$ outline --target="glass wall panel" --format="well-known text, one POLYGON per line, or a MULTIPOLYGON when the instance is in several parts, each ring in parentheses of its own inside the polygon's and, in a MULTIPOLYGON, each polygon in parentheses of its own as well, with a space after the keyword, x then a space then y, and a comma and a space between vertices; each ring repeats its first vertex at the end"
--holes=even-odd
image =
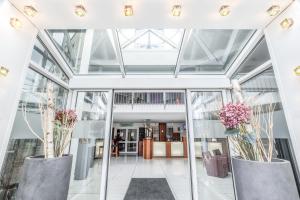
POLYGON ((248 41, 254 32, 253 30, 225 30, 193 29, 190 37, 188 41, 185 49, 183 49, 184 52, 180 70, 181 73, 193 73, 212 72, 216 72, 223 73, 224 71, 231 63, 241 51, 248 41))
POLYGON ((56 77, 68 83, 69 82, 69 78, 59 66, 53 57, 48 50, 44 45, 39 38, 38 38, 35 43, 31 58, 31 61, 38 65, 38 67, 44 68, 46 70, 51 73, 56 77))
POLYGON ((193 123, 195 157, 196 161, 196 170, 198 186, 198 192, 199 200, 207 199, 214 200, 235 200, 233 185, 231 169, 229 146, 227 137, 224 134, 224 129, 218 117, 219 111, 223 105, 222 94, 221 92, 210 92, 207 91, 203 92, 191 92, 192 115, 193 123))
POLYGON ((73 160, 72 173, 69 191, 69 199, 80 200, 93 199, 98 200, 100 197, 100 190, 101 176, 102 162, 104 150, 104 140, 107 115, 108 92, 89 92, 78 92, 76 103, 76 111, 79 120, 76 125, 72 138, 70 152, 73 156, 73 160))
MULTIPOLYGON (((27 105, 27 118, 34 131, 42 136, 41 119, 39 112, 39 103, 41 102, 41 98, 46 96, 46 88, 47 84, 50 80, 34 71, 29 69, 25 80, 19 104, 19 108, 17 111, 10 138, 1 172, 0 181, 0 199, 6 200, 15 199, 16 192, 20 176, 20 171, 25 158, 29 156, 43 155, 43 145, 39 139, 31 133, 24 120, 22 112, 22 105, 27 105)), ((68 90, 54 83, 54 96, 56 100, 56 108, 59 109, 65 108, 68 94, 68 90)))
POLYGON ((54 43, 58 49, 61 53, 61 54, 70 67, 74 73, 79 73, 80 66, 81 62, 82 51, 84 42, 85 30, 79 30, 81 29, 77 30, 48 30, 48 32, 54 42, 54 43))
POLYGON ((263 38, 254 48, 251 52, 243 62, 240 66, 237 71, 233 76, 233 78, 237 79, 253 70, 261 65, 267 61, 270 60, 270 57, 267 45, 265 38, 263 38))
MULTIPOLYGON (((273 131, 275 142, 275 148, 273 154, 273 158, 279 158, 288 160, 291 162, 294 173, 299 191, 299 172, 298 172, 294 156, 294 154, 285 117, 281 99, 279 95, 278 89, 273 69, 270 68, 265 71, 242 84, 241 86, 244 99, 251 107, 260 107, 264 112, 261 117, 261 125, 264 126, 265 122, 262 120, 268 118, 270 113, 273 118, 273 131), (275 109, 270 110, 268 109, 271 103, 275 109)), ((266 135, 261 136, 267 141, 266 135)))

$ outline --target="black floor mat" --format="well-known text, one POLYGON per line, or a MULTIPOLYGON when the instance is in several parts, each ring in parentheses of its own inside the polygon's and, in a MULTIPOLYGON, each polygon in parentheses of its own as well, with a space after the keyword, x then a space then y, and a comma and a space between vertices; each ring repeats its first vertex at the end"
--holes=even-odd
POLYGON ((125 196, 124 200, 175 200, 175 199, 170 188, 166 179, 164 178, 132 178, 129 186, 125 196))

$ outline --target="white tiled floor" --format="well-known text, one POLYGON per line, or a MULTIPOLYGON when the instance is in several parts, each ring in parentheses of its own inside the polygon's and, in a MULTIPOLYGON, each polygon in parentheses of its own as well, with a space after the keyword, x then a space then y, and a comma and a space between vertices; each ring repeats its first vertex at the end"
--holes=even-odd
POLYGON ((188 160, 181 158, 168 159, 162 158, 155 158, 151 160, 145 160, 141 157, 120 157, 118 158, 114 158, 111 160, 111 164, 108 182, 108 200, 123 200, 129 185, 131 178, 166 178, 176 200, 187 200, 191 199, 190 178, 188 168, 188 160))
MULTIPOLYGON (((155 158, 151 160, 145 160, 141 157, 130 156, 130 157, 111 158, 111 161, 109 169, 108 184, 108 200, 123 200, 129 185, 131 178, 166 178, 173 193, 176 200, 187 200, 191 199, 190 178, 189 173, 188 160, 181 158, 166 159, 164 158, 155 158)), ((206 172, 202 164, 202 161, 197 159, 196 163, 197 171, 199 200, 234 200, 234 195, 231 175, 225 178, 220 178, 207 176, 206 172)), ((94 166, 90 171, 88 178, 86 180, 78 181, 71 180, 68 200, 99 200, 101 167, 101 162, 96 162, 94 166)))

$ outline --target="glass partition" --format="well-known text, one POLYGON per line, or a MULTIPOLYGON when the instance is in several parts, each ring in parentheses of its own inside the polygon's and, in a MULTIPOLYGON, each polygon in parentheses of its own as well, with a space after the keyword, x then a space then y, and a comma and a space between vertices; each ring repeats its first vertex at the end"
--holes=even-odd
POLYGON ((72 175, 69 190, 69 199, 79 200, 94 199, 100 199, 100 189, 101 177, 102 163, 104 152, 104 140, 106 124, 108 109, 108 92, 102 92, 98 91, 92 92, 87 91, 83 92, 78 92, 76 102, 76 112, 77 112, 79 121, 77 123, 73 134, 70 148, 70 152, 73 156, 72 175))
MULTIPOLYGON (((270 68, 247 81, 241 84, 241 87, 244 99, 252 108, 256 107, 260 107, 264 113, 261 116, 261 126, 264 126, 265 121, 269 117, 273 117, 273 132, 274 136, 275 148, 273 154, 273 158, 279 158, 288 160, 291 162, 294 173, 295 179, 299 189, 299 174, 298 169, 294 155, 293 149, 286 120, 284 112, 275 77, 274 73, 273 68, 270 68), (271 104, 273 109, 269 109, 271 104)), ((267 141, 266 135, 263 135, 263 140, 267 141)))
MULTIPOLYGON (((43 144, 36 136, 32 134, 24 120, 22 112, 22 105, 26 105, 27 109, 27 115, 28 121, 36 133, 40 134, 42 136, 41 118, 39 109, 39 105, 41 98, 46 96, 46 90, 47 84, 50 80, 38 73, 30 69, 28 69, 19 103, 19 108, 16 114, 11 134, 0 176, 0 199, 11 200, 15 199, 16 191, 18 187, 21 169, 25 158, 31 156, 43 155, 43 144)), ((56 108, 59 109, 65 108, 68 94, 68 90, 54 83, 54 97, 56 100, 56 108)))
POLYGON ((222 93, 216 91, 214 92, 204 91, 202 92, 191 92, 191 108, 193 125, 195 158, 196 162, 196 169, 198 188, 198 199, 203 200, 207 199, 214 200, 233 200, 235 199, 231 169, 229 146, 228 140, 224 133, 224 129, 218 117, 218 113, 223 105, 222 93))

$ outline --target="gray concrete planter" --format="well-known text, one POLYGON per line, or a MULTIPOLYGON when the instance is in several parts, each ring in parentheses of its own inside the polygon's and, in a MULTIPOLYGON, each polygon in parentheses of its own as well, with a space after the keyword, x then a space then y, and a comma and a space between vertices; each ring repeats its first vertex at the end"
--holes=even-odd
POLYGON ((45 159, 42 157, 30 157, 26 158, 22 169, 22 173, 20 178, 19 187, 17 193, 17 200, 66 200, 68 195, 69 186, 72 163, 72 155, 68 155, 58 158, 45 159))
POLYGON ((264 162, 250 161, 237 158, 233 158, 232 161, 237 198, 239 200, 299 200, 299 197, 297 189, 290 162, 285 160, 277 159, 270 163, 264 162))

